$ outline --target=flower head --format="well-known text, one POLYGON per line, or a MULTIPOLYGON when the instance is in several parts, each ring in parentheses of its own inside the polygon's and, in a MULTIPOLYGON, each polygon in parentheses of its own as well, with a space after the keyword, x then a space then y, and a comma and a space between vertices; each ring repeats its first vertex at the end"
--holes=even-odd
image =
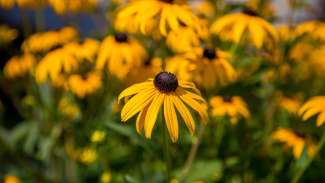
POLYGON ((6 64, 4 68, 4 73, 5 77, 11 79, 22 76, 32 71, 33 68, 35 63, 36 63, 36 59, 34 55, 27 53, 25 53, 25 54, 19 57, 17 56, 12 57, 6 64))
POLYGON ((296 159, 300 158, 303 152, 305 146, 307 146, 307 152, 309 157, 313 156, 316 147, 315 146, 311 141, 308 141, 302 133, 292 131, 292 130, 284 128, 278 128, 272 135, 272 139, 286 144, 289 148, 292 148, 293 154, 296 159))
POLYGON ((134 39, 130 38, 126 33, 117 33, 113 36, 109 36, 104 39, 100 47, 98 56, 96 64, 96 69, 102 69, 106 67, 108 71, 112 74, 116 76, 120 79, 124 79, 133 67, 137 67, 141 65, 145 61, 147 57, 147 53, 143 47, 139 42, 134 39))
POLYGON ((85 75, 74 74, 69 76, 68 81, 68 86, 71 92, 77 95, 78 97, 83 98, 88 95, 93 93, 99 89, 102 85, 101 75, 99 73, 93 72, 91 72, 85 75))
POLYGON ((123 123, 139 112, 136 122, 136 128, 138 133, 140 133, 144 127, 145 136, 150 139, 160 108, 163 107, 163 111, 167 128, 173 142, 178 141, 178 121, 176 113, 177 110, 183 119, 191 134, 193 134, 195 130, 195 124, 192 116, 187 107, 188 106, 199 113, 203 121, 207 121, 206 102, 200 95, 194 84, 189 82, 179 81, 174 74, 166 72, 159 72, 153 80, 149 80, 145 82, 133 85, 125 90, 119 95, 119 99, 131 97, 126 103, 121 112, 121 116, 123 123))
POLYGON ((186 59, 190 60, 192 64, 195 64, 195 69, 193 72, 193 81, 198 84, 198 85, 208 89, 215 87, 218 85, 221 86, 229 83, 235 80, 237 75, 235 70, 232 65, 228 61, 229 57, 230 59, 230 54, 227 52, 215 49, 211 47, 204 47, 206 48, 196 47, 191 52, 187 52, 184 56, 186 59))
POLYGON ((250 113, 246 103, 244 101, 241 97, 237 96, 229 97, 225 97, 215 96, 210 99, 211 112, 212 116, 229 116, 230 120, 233 124, 237 123, 238 119, 241 117, 248 118, 250 117, 250 113))
POLYGON ((261 48, 265 42, 269 42, 274 43, 277 39, 277 33, 274 27, 269 23, 262 18, 254 11, 245 7, 242 12, 238 13, 234 13, 229 15, 226 15, 218 19, 212 24, 211 29, 211 33, 219 34, 221 38, 225 38, 235 42, 236 43, 240 42, 245 33, 247 33, 249 40, 253 42, 253 43, 257 48, 261 48))
POLYGON ((167 33, 171 30, 175 30, 179 29, 183 25, 196 29, 197 25, 198 18, 191 12, 190 7, 183 3, 180 4, 175 1, 177 0, 139 0, 130 3, 118 13, 115 25, 119 30, 133 32, 141 32, 142 34, 146 34, 149 26, 149 31, 152 31, 155 26, 159 26, 159 33, 163 35, 163 36, 167 36, 167 33))
POLYGON ((299 115, 301 115, 303 120, 306 120, 317 114, 318 114, 317 120, 316 122, 317 126, 321 126, 325 121, 325 96, 315 96, 307 101, 298 111, 299 115))

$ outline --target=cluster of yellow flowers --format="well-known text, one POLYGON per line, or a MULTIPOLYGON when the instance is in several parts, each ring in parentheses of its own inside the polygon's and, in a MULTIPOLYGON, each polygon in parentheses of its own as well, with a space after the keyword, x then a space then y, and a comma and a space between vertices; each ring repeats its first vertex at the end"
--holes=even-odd
POLYGON ((25 8, 36 9, 47 6, 51 6, 56 13, 61 14, 69 12, 74 12, 91 10, 95 8, 98 4, 98 0, 72 0, 74 1, 68 0, 0 0, 0 7, 7 9, 14 8, 12 7, 17 6, 21 8, 25 8))
MULTIPOLYGON (((65 27, 59 30, 37 33, 30 36, 21 44, 21 54, 10 58, 4 68, 4 76, 11 81, 27 76, 38 85, 52 87, 59 93, 58 110, 65 120, 77 120, 83 117, 82 106, 77 102, 88 104, 90 98, 104 93, 106 89, 111 90, 108 97, 117 98, 117 102, 112 108, 113 113, 120 111, 120 120, 125 122, 135 117, 135 127, 137 132, 150 139, 157 123, 164 123, 172 142, 178 142, 180 135, 179 121, 182 120, 192 136, 197 126, 196 121, 201 121, 204 126, 210 121, 227 120, 234 126, 242 120, 249 120, 253 115, 249 105, 253 105, 239 92, 228 93, 222 89, 232 86, 249 79, 253 83, 257 77, 249 78, 259 69, 263 70, 261 83, 266 91, 273 81, 284 82, 297 82, 317 78, 323 79, 325 71, 325 63, 323 59, 325 55, 325 23, 316 20, 304 22, 296 25, 284 25, 274 26, 267 18, 272 17, 274 9, 270 4, 258 4, 256 0, 247 1, 241 10, 222 15, 210 1, 205 0, 193 3, 183 0, 131 0, 127 2, 113 1, 121 6, 116 13, 111 34, 100 40, 88 37, 81 38, 77 30, 71 27, 65 27), (194 112, 198 114, 198 119, 194 112)), ((296 93, 290 94, 280 92, 277 101, 272 101, 272 94, 267 96, 274 105, 284 109, 292 115, 297 115, 306 121, 317 114, 316 126, 325 124, 325 96, 315 96, 303 105, 304 98, 311 95, 301 96, 296 93)), ((310 158, 317 153, 317 143, 289 128, 278 127, 270 130, 272 140, 284 143, 292 149, 294 158, 300 158, 305 147, 310 158)), ((52 6, 57 13, 71 12, 93 8, 98 2, 94 0, 59 1, 55 0, 24 1, 20 0, 0 0, 0 6, 9 8, 15 5, 26 7, 52 6)), ((91 145, 85 145, 81 148, 75 148, 73 142, 64 142, 66 152, 70 158, 85 164, 91 164, 100 158, 95 147, 106 139, 106 131, 96 130, 90 136, 91 145)), ((108 171, 102 174, 102 182, 109 182, 112 174, 108 171)), ((11 41, 16 35, 13 31, 4 33, 11 41)), ((0 26, 0 38, 3 37, 0 26)))

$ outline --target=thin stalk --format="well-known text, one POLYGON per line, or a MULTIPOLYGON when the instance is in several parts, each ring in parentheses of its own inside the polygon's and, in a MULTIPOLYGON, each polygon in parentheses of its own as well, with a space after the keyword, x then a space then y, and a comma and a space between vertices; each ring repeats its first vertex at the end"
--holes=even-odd
POLYGON ((200 144, 206 127, 206 125, 203 125, 200 129, 198 133, 198 135, 197 140, 193 143, 188 156, 185 164, 181 172, 179 179, 180 182, 183 182, 187 176, 188 173, 192 165, 197 153, 198 148, 200 144))
POLYGON ((219 149, 224 135, 224 129, 225 125, 224 120, 223 122, 222 120, 218 122, 217 130, 216 135, 216 155, 217 157, 219 153, 219 149))
POLYGON ((166 173, 167 181, 169 181, 171 177, 170 178, 171 165, 170 156, 169 147, 170 149, 169 145, 168 132, 166 125, 163 124, 164 127, 163 134, 164 151, 164 152, 166 167, 166 173))
POLYGON ((314 159, 320 151, 325 143, 325 129, 322 135, 321 139, 317 148, 315 151, 315 154, 307 160, 307 161, 302 168, 298 170, 296 174, 294 175, 292 181, 291 179, 291 183, 297 183, 303 175, 305 171, 306 171, 313 161, 314 159))

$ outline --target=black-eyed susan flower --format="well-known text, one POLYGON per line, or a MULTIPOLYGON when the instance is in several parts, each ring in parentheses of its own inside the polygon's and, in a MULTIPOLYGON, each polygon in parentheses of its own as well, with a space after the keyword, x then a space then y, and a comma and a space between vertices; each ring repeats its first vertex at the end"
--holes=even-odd
POLYGON ((136 31, 141 33, 146 34, 148 30, 148 25, 153 25, 152 27, 158 26, 160 35, 167 36, 167 33, 171 30, 175 30, 179 29, 183 25, 196 29, 197 25, 198 18, 193 14, 189 6, 184 3, 180 3, 176 0, 139 0, 130 3, 118 13, 116 21, 117 28, 118 30, 134 32, 136 31), (130 22, 134 26, 130 27, 130 22), (130 28, 132 30, 126 30, 130 28))
POLYGON ((307 101, 299 110, 298 113, 302 116, 303 120, 306 120, 317 114, 318 115, 316 123, 317 126, 321 126, 325 121, 325 96, 315 96, 307 101))
POLYGON ((129 99, 121 111, 121 118, 124 123, 126 121, 136 114, 139 113, 136 120, 136 129, 138 133, 141 133, 142 129, 144 129, 145 137, 150 138, 160 109, 163 108, 163 113, 168 131, 173 142, 178 141, 178 132, 179 134, 178 121, 176 112, 177 110, 183 119, 191 134, 193 134, 195 130, 195 124, 192 116, 187 106, 198 112, 203 122, 207 121, 207 108, 205 100, 201 96, 193 83, 178 80, 174 74, 166 72, 160 72, 153 80, 149 80, 145 82, 133 85, 122 92, 119 96, 119 101, 123 98, 129 98, 129 99))
POLYGON ((210 99, 209 104, 210 102, 211 111, 210 111, 212 116, 220 117, 224 116, 228 116, 230 117, 230 121, 232 124, 236 124, 239 118, 242 117, 246 119, 250 117, 250 113, 247 105, 244 100, 240 97, 239 96, 227 97, 215 96, 210 99))
POLYGON ((82 98, 88 95, 93 93, 98 90, 102 86, 102 82, 100 74, 96 72, 90 72, 85 75, 73 74, 69 76, 68 81, 68 87, 71 92, 75 94, 79 97, 82 98))
POLYGON ((125 33, 117 33, 113 36, 109 36, 103 40, 100 47, 96 64, 96 69, 102 69, 106 68, 112 74, 116 76, 120 79, 124 79, 133 67, 139 67, 147 58, 147 54, 145 50, 141 44, 136 40, 131 38, 125 33))
POLYGON ((221 86, 229 83, 235 80, 237 76, 235 69, 233 67, 228 61, 230 58, 230 53, 209 47, 202 48, 198 46, 191 51, 186 53, 184 57, 192 61, 196 66, 195 70, 193 74, 193 81, 199 85, 205 88, 210 89, 217 86, 221 86))
POLYGON ((200 39, 198 35, 192 28, 186 27, 182 27, 177 30, 173 31, 171 31, 168 35, 166 41, 166 43, 170 49, 177 53, 183 53, 191 50, 195 47, 199 46, 200 44, 200 39))
POLYGON ((305 147, 306 145, 308 157, 312 157, 314 155, 316 146, 315 147, 314 143, 305 138, 305 137, 302 133, 293 131, 289 129, 284 128, 280 128, 273 132, 272 137, 273 140, 285 143, 288 148, 292 148, 292 152, 295 158, 298 159, 300 158, 302 154, 305 147))
POLYGON ((313 38, 311 39, 321 40, 325 40, 325 34, 324 36, 325 27, 325 23, 316 20, 312 20, 310 21, 303 22, 299 24, 298 24, 295 30, 295 34, 298 36, 300 36, 304 34, 308 37, 313 38))
POLYGON ((36 59, 34 55, 27 53, 23 54, 25 55, 19 56, 15 56, 10 59, 6 64, 4 68, 4 73, 5 77, 11 79, 23 76, 28 73, 32 71, 33 68, 36 63, 36 59))
POLYGON ((180 55, 175 55, 177 56, 170 57, 166 59, 165 70, 169 72, 174 73, 178 78, 179 79, 185 81, 193 82, 194 81, 193 77, 195 69, 196 71, 197 65, 193 63, 191 63, 193 62, 180 55))
POLYGON ((264 1, 258 0, 248 0, 245 2, 245 6, 251 9, 260 13, 263 17, 272 18, 274 16, 275 12, 275 7, 272 3, 272 2, 268 0, 264 1), (257 11, 260 10, 262 11, 257 11))
POLYGON ((212 25, 210 29, 212 33, 219 34, 221 38, 225 38, 237 43, 241 41, 243 36, 247 34, 249 39, 257 48, 261 48, 265 42, 272 43, 278 40, 277 33, 275 29, 272 25, 262 18, 254 11, 250 9, 246 8, 242 12, 230 14, 231 15, 226 15, 216 20, 212 25))
POLYGON ((40 52, 45 52, 51 49, 62 45, 69 42, 77 40, 78 36, 78 32, 74 28, 70 27, 65 27, 60 30, 56 31, 51 31, 47 32, 37 33, 31 36, 24 41, 22 45, 22 50, 25 52, 33 52, 31 53, 40 52))
POLYGON ((132 84, 142 82, 147 80, 147 78, 152 78, 158 73, 162 70, 162 59, 157 57, 153 58, 150 58, 143 62, 139 67, 135 67, 130 71, 125 80, 127 84, 132 84))

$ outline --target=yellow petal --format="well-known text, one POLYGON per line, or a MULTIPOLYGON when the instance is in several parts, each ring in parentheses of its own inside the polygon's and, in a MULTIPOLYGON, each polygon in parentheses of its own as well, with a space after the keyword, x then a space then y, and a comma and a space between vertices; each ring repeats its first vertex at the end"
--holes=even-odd
POLYGON ((171 97, 173 96, 166 95, 164 101, 164 114, 167 128, 169 132, 171 138, 173 142, 176 142, 178 139, 178 122, 175 109, 173 104, 171 100, 172 100, 171 97))
POLYGON ((173 102, 177 110, 180 114, 184 121, 191 134, 192 136, 195 130, 195 124, 191 114, 187 108, 183 103, 179 97, 177 96, 173 96, 172 98, 172 102, 173 102))
POLYGON ((164 100, 165 94, 157 93, 156 93, 148 109, 147 114, 145 118, 145 122, 144 126, 145 134, 146 138, 151 138, 151 136, 152 130, 155 124, 159 110, 164 100))
POLYGON ((123 108, 121 112, 121 117, 122 121, 126 121, 134 115, 141 110, 152 101, 153 97, 155 93, 155 89, 148 89, 146 90, 141 92, 130 99, 123 108))
POLYGON ((145 115, 146 116, 149 105, 148 105, 142 109, 137 117, 136 124, 136 130, 140 135, 141 133, 141 129, 142 131, 145 119, 145 115))
POLYGON ((316 126, 321 126, 325 121, 325 112, 323 112, 318 116, 317 120, 316 124, 318 125, 316 126))
POLYGON ((152 82, 141 82, 143 83, 135 84, 131 86, 126 89, 121 93, 120 94, 118 98, 118 103, 122 98, 133 95, 143 90, 145 90, 151 87, 152 86, 153 86, 152 82))
POLYGON ((308 110, 304 113, 303 118, 303 120, 307 120, 308 119, 314 115, 322 111, 321 110, 320 108, 312 108, 308 110))

